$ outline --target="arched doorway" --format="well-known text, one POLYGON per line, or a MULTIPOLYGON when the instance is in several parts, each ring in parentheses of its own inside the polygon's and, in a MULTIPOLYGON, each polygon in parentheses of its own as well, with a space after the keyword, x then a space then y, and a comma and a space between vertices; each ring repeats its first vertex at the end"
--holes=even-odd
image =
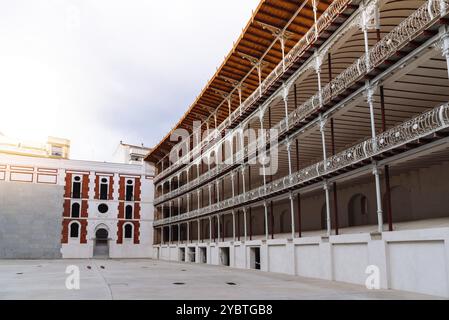
POLYGON ((94 253, 94 257, 99 258, 109 258, 109 254, 108 235, 108 231, 105 227, 101 227, 96 230, 95 234, 94 253))
POLYGON ((366 225, 369 223, 368 200, 365 195, 359 193, 352 196, 348 204, 348 227, 366 225))

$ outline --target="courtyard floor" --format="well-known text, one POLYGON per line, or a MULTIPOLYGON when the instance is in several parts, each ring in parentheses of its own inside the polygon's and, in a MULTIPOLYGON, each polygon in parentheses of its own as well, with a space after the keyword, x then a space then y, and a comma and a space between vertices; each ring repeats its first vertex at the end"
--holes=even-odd
POLYGON ((386 290, 367 290, 362 286, 269 273, 253 270, 232 269, 220 266, 189 264, 143 259, 133 259, 129 260, 0 260, 0 299, 170 299, 184 300, 229 299, 243 300, 252 299, 407 299, 432 299, 436 297, 403 292, 386 290), (80 271, 80 290, 68 290, 65 285, 66 279, 69 275, 65 273, 68 265, 78 266, 80 271))

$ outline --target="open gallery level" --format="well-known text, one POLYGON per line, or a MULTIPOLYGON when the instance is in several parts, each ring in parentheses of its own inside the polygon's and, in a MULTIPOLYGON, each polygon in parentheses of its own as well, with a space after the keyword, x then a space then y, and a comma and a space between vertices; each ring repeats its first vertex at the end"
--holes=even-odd
POLYGON ((449 0, 309 0, 303 1, 267 0, 261 2, 230 53, 199 96, 175 127, 144 159, 155 166, 155 207, 153 256, 158 259, 223 265, 360 284, 364 284, 367 277, 366 271, 378 270, 381 287, 449 297, 449 35, 449 0), (191 133, 175 145, 172 140, 177 128, 191 133))

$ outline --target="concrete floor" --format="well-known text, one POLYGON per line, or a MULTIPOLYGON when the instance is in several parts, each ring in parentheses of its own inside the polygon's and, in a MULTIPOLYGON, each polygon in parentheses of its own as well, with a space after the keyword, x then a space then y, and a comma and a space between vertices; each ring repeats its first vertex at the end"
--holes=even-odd
POLYGON ((434 297, 404 292, 380 290, 370 291, 361 286, 263 272, 252 270, 240 270, 217 266, 189 264, 151 260, 131 260, 0 260, 0 299, 164 299, 197 300, 214 299, 234 299, 238 300, 253 299, 399 299, 433 299, 434 297), (65 271, 68 265, 79 266, 81 275, 80 290, 66 290, 65 283, 67 275, 65 271), (237 285, 230 285, 226 282, 232 282, 237 285), (177 286, 176 282, 185 283, 177 286))

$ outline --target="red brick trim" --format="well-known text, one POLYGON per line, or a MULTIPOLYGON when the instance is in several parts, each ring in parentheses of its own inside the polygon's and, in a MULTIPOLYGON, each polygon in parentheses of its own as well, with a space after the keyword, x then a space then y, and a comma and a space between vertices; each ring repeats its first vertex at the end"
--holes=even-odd
POLYGON ((141 199, 141 180, 140 178, 136 178, 135 181, 135 201, 140 201, 141 199))
POLYGON ((109 191, 108 198, 109 200, 113 200, 113 193, 114 189, 113 188, 114 184, 114 180, 113 176, 110 176, 109 181, 109 191))
POLYGON ((95 178, 95 186, 94 190, 95 196, 94 194, 94 199, 99 199, 99 195, 100 181, 100 176, 97 175, 95 178))
POLYGON ((141 208, 140 203, 135 203, 134 206, 134 219, 139 220, 141 218, 140 214, 141 208))
POLYGON ((88 218, 88 201, 86 200, 82 200, 81 207, 81 217, 86 218, 88 218))
POLYGON ((65 182, 65 192, 64 197, 70 198, 71 197, 72 181, 72 173, 67 173, 66 171, 65 182))
POLYGON ((125 177, 120 177, 119 184, 119 200, 125 200, 125 177))
POLYGON ((84 199, 88 199, 89 187, 89 176, 88 174, 84 174, 82 180, 82 198, 84 199))
POLYGON ((119 202, 118 209, 118 219, 123 219, 125 217, 124 212, 124 202, 119 202))

